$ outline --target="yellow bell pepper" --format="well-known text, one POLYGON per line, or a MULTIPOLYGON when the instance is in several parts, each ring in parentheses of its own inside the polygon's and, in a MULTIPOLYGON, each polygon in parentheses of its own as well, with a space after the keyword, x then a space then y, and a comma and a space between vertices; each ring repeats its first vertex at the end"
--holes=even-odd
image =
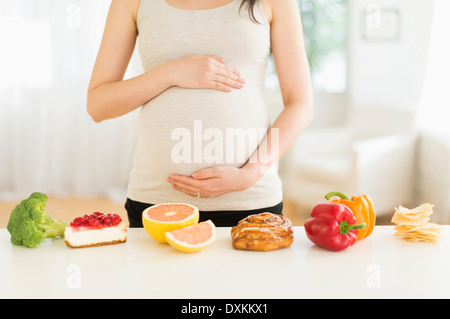
POLYGON ((358 241, 362 239, 370 236, 373 231, 375 225, 376 219, 376 215, 373 202, 368 195, 364 195, 354 196, 349 199, 345 194, 338 192, 330 192, 324 197, 328 200, 333 203, 339 203, 349 207, 352 211, 356 219, 357 224, 365 223, 367 227, 363 229, 359 229, 357 239, 358 241), (330 201, 330 198, 337 195, 340 199, 334 199, 330 201))

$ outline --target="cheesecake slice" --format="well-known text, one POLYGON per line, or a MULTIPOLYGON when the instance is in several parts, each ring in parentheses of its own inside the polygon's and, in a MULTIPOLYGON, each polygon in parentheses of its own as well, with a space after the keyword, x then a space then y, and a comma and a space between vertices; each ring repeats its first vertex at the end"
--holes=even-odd
POLYGON ((117 244, 126 242, 127 238, 127 230, 125 224, 119 215, 115 214, 103 214, 99 212, 95 212, 95 213, 81 217, 75 218, 65 230, 65 242, 68 247, 75 248, 83 248, 117 244))

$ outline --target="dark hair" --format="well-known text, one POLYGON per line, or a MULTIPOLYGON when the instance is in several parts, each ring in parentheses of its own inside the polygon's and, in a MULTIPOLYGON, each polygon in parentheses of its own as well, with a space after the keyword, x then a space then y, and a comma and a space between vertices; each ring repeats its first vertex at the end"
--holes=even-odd
POLYGON ((259 0, 242 0, 242 2, 240 6, 240 10, 241 9, 246 5, 248 10, 248 13, 253 22, 258 23, 259 23, 256 18, 254 14, 254 7, 259 0))

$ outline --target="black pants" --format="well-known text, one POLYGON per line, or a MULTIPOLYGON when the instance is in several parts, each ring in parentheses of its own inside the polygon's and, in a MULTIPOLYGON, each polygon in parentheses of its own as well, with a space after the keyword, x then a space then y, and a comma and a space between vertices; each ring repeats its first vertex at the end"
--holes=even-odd
MULTIPOLYGON (((199 222, 210 220, 218 227, 231 227, 236 225, 242 219, 250 215, 268 212, 275 214, 282 215, 283 202, 280 203, 272 207, 263 208, 261 209, 232 211, 200 211, 200 218, 199 222)), ((127 198, 125 208, 127 211, 129 222, 129 227, 134 228, 143 227, 142 220, 142 212, 147 208, 154 205, 138 202, 127 198)))

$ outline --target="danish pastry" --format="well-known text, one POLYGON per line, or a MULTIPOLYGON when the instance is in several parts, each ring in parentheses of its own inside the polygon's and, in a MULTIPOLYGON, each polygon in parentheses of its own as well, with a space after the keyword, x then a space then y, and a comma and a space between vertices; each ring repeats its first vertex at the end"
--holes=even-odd
POLYGON ((293 242, 293 233, 291 221, 287 217, 266 212, 266 213, 251 215, 238 222, 238 224, 231 229, 232 244, 234 249, 265 251, 273 250, 290 246, 293 242))

